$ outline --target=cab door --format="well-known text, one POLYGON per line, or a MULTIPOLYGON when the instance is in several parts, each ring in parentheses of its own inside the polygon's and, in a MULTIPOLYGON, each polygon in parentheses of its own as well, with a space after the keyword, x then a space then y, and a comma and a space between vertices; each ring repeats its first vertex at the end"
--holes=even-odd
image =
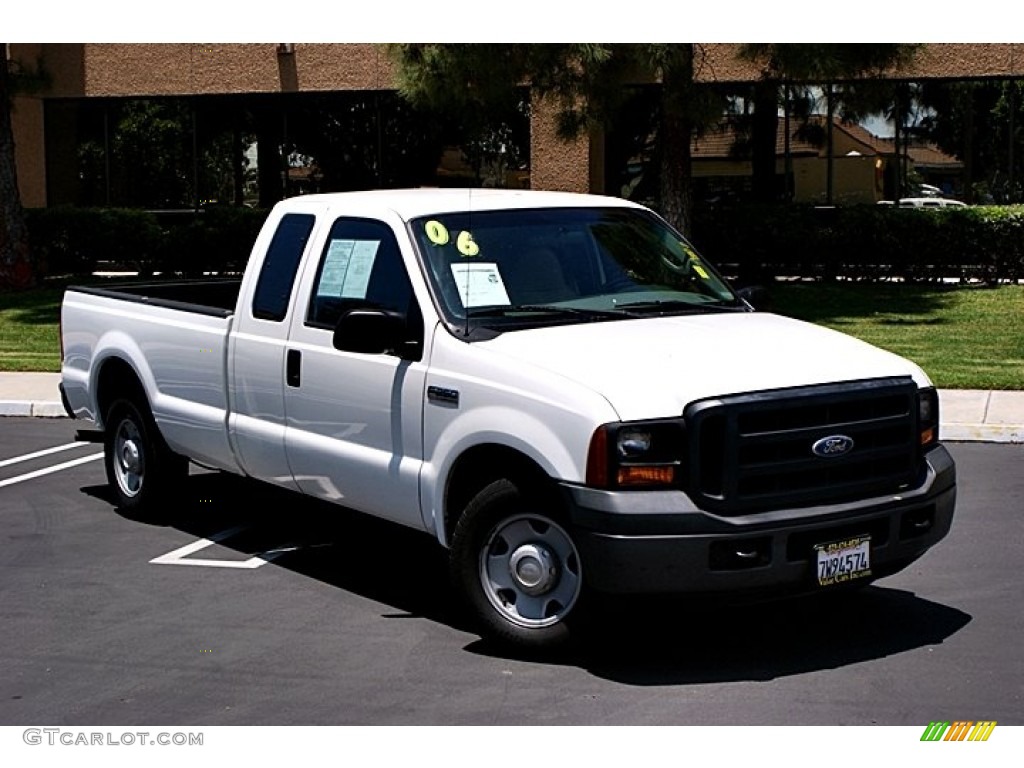
POLYGON ((285 392, 286 450, 294 480, 304 492, 349 507, 417 527, 423 527, 419 506, 418 478, 422 462, 422 416, 425 367, 422 361, 423 323, 401 249, 391 225, 373 218, 336 218, 322 246, 316 270, 306 269, 298 293, 305 303, 295 306, 287 347, 285 392), (333 344, 334 330, 343 313, 355 309, 378 309, 402 314, 408 330, 408 341, 393 352, 376 354, 339 351, 333 344))
POLYGON ((248 475, 292 489, 296 489, 287 460, 285 449, 284 369, 286 348, 290 326, 289 308, 294 302, 294 291, 304 254, 315 232, 317 217, 314 209, 285 213, 276 224, 270 220, 254 247, 254 253, 265 253, 261 263, 251 263, 245 279, 255 281, 252 301, 246 306, 239 307, 229 339, 229 391, 231 407, 228 434, 240 464, 248 475))

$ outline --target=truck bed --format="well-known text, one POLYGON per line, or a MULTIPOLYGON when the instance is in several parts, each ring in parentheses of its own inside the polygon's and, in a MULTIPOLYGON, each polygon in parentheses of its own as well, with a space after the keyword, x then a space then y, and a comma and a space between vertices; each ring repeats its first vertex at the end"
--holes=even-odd
POLYGON ((70 286, 73 291, 94 295, 220 317, 229 317, 233 314, 241 284, 241 279, 221 279, 217 280, 198 280, 122 284, 110 287, 102 286, 70 286))
POLYGON ((234 315, 234 306, 241 284, 237 279, 120 285, 113 287, 68 287, 62 307, 63 355, 62 380, 69 407, 79 416, 101 424, 105 414, 95 396, 97 381, 91 377, 102 375, 107 358, 130 359, 136 377, 146 389, 149 406, 166 442, 173 450, 209 466, 238 471, 227 437, 228 390, 226 363, 228 338, 234 315))

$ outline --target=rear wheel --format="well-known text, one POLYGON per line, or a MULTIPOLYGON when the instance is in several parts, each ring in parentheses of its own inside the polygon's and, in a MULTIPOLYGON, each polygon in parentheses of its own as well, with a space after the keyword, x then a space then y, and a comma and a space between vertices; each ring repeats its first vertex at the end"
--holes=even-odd
POLYGON ((577 619, 584 587, 581 560, 569 529, 560 523, 549 501, 526 494, 513 482, 503 479, 489 484, 468 504, 453 533, 451 555, 454 580, 486 633, 499 641, 529 649, 550 649, 563 644, 569 639, 571 626, 577 619))
POLYGON ((128 512, 141 513, 150 512, 167 505, 189 472, 187 459, 171 452, 163 441, 149 412, 130 399, 119 399, 112 404, 107 413, 105 439, 105 465, 108 482, 115 495, 118 507, 128 512))

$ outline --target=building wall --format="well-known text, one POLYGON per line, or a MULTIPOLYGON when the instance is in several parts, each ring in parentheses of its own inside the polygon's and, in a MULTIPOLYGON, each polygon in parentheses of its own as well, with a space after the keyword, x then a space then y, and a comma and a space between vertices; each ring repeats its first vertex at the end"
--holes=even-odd
MULTIPOLYGON (((881 178, 876 175, 876 157, 863 156, 859 157, 834 157, 833 176, 833 201, 838 204, 874 203, 882 198, 882 189, 879 184, 881 178)), ((825 202, 827 195, 827 163, 825 158, 806 157, 793 159, 794 201, 820 204, 825 202)), ((780 161, 779 172, 784 172, 780 161)))
MULTIPOLYGON (((19 95, 12 99, 12 123, 15 145, 15 159, 18 178, 18 185, 22 203, 26 207, 38 207, 46 205, 46 176, 43 101, 35 95, 19 95)), ((41 53, 42 44, 10 44, 10 55, 13 60, 26 63, 34 69, 41 53)))
MULTIPOLYGON (((842 204, 864 203, 873 204, 882 198, 881 176, 876 175, 876 156, 834 157, 834 202, 842 204)), ((827 196, 827 161, 825 157, 802 156, 792 158, 794 202, 823 204, 827 196)), ((749 161, 722 159, 694 161, 694 178, 751 178, 753 165, 749 161)), ((785 162, 783 158, 778 158, 776 172, 781 175, 785 173, 785 162)))
MULTIPOLYGON (((585 193, 591 191, 591 143, 588 137, 581 137, 568 143, 557 136, 557 108, 552 104, 535 99, 532 105, 530 130, 531 188, 585 193)), ((594 189, 603 191, 603 183, 595 169, 593 182, 599 185, 594 189)))
MULTIPOLYGON (((42 99, 113 97, 392 89, 395 71, 384 49, 372 44, 296 44, 282 52, 277 44, 88 44, 11 44, 11 56, 31 65, 38 64, 50 75, 51 85, 41 97, 19 99, 15 128, 20 182, 27 205, 45 204, 47 176, 42 99)), ((599 192, 604 186, 601 139, 564 144, 554 133, 554 109, 549 105, 536 106, 531 121, 531 187, 599 192)), ((931 78, 1024 76, 1024 44, 956 44, 927 44, 910 68, 891 73, 893 77, 931 78)), ((699 44, 695 76, 703 82, 750 82, 760 77, 759 67, 736 58, 736 44, 699 44)), ((842 200, 837 173, 836 200, 842 200)), ((806 171, 809 180, 818 171, 806 171)))
MULTIPOLYGON (((395 70, 382 46, 371 44, 293 44, 293 53, 279 53, 276 43, 256 44, 89 44, 13 44, 11 52, 33 50, 53 76, 52 96, 129 96, 336 90, 392 89, 395 70)), ((893 77, 936 78, 1024 76, 1024 44, 954 44, 924 45, 912 66, 891 73, 893 77)), ((760 67, 736 58, 737 44, 699 44, 695 75, 701 82, 749 82, 760 78, 760 67)))
POLYGON ((294 44, 290 53, 279 53, 279 44, 47 44, 42 46, 41 57, 43 64, 53 77, 52 95, 97 97, 153 96, 275 92, 391 89, 393 85, 393 68, 385 51, 373 44, 294 44))
POLYGON ((22 205, 26 207, 41 207, 46 205, 46 174, 43 113, 43 103, 40 99, 16 97, 13 100, 12 120, 15 139, 15 159, 18 177, 18 184, 22 205))
MULTIPOLYGON (((921 48, 910 66, 892 70, 887 76, 897 79, 1016 77, 1024 76, 1024 43, 950 43, 942 44, 928 43, 921 48)), ((698 79, 705 82, 748 82, 760 78, 760 67, 736 58, 737 44, 698 44, 699 48, 695 67, 698 79)))

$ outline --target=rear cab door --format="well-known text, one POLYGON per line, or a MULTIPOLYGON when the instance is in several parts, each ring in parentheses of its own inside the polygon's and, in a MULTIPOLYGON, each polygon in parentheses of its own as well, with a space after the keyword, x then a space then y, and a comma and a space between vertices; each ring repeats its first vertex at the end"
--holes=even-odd
POLYGON ((254 245, 254 257, 247 266, 230 341, 228 361, 231 408, 228 430, 234 450, 244 471, 251 476, 297 490, 287 460, 285 445, 285 416, 284 387, 286 350, 292 306, 296 303, 294 290, 308 249, 319 224, 322 206, 299 206, 289 202, 287 208, 275 209, 254 245))

